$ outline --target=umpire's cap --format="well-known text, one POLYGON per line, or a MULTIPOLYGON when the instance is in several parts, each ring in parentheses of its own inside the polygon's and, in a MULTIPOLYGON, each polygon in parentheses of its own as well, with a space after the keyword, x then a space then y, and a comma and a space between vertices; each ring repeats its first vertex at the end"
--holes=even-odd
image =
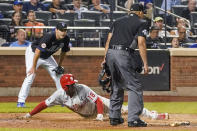
POLYGON ((137 4, 133 4, 130 9, 130 11, 143 11, 141 12, 146 13, 144 6, 142 4, 136 3, 137 4))
POLYGON ((66 31, 67 29, 67 24, 64 22, 60 22, 56 25, 56 29, 60 30, 61 31, 66 31))

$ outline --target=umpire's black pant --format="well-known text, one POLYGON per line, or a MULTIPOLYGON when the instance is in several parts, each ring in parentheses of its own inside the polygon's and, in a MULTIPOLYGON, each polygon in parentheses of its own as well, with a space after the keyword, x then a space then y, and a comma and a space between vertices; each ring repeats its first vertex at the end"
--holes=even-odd
POLYGON ((109 69, 111 73, 112 79, 112 92, 110 98, 110 104, 109 117, 112 118, 120 118, 121 116, 121 108, 123 103, 124 97, 124 90, 128 90, 128 122, 138 120, 141 113, 143 109, 143 94, 141 85, 138 78, 138 75, 134 69, 135 65, 132 54, 125 50, 121 50, 109 49, 108 50, 106 57, 106 62, 109 67, 109 69))

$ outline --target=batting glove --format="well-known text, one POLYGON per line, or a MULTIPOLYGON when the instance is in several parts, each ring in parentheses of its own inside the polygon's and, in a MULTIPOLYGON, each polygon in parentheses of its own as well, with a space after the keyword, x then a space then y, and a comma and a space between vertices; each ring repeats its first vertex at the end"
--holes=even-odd
POLYGON ((101 121, 103 121, 103 114, 97 114, 96 120, 101 121))

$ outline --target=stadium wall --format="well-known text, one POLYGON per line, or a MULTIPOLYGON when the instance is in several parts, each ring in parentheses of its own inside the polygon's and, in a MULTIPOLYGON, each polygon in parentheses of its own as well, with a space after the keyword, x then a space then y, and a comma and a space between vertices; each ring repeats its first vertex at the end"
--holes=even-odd
MULTIPOLYGON (((170 91, 147 91, 143 94, 148 95, 185 96, 197 96, 196 91, 197 93, 197 49, 187 49, 170 49, 170 77, 170 91)), ((100 94, 104 94, 98 84, 97 80, 100 69, 100 65, 103 59, 104 48, 71 48, 71 50, 65 58, 63 65, 67 73, 71 73, 75 75, 79 82, 87 85, 91 87, 100 94)), ((24 79, 25 75, 25 48, 19 48, 1 47, 0 50, 0 96, 17 96, 21 85, 24 79)), ((37 72, 35 80, 33 84, 30 92, 30 96, 48 96, 56 89, 53 81, 50 77, 46 70, 40 67, 37 72)), ((54 56, 58 62, 58 57, 59 51, 54 56)))

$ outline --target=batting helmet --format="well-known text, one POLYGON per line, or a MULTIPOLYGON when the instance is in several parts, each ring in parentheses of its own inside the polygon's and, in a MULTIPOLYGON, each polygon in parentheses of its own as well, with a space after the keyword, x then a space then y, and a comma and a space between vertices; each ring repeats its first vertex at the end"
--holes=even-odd
POLYGON ((62 87, 66 92, 68 90, 68 86, 66 85, 71 85, 79 81, 75 80, 73 75, 71 74, 65 74, 61 76, 60 81, 62 87))

